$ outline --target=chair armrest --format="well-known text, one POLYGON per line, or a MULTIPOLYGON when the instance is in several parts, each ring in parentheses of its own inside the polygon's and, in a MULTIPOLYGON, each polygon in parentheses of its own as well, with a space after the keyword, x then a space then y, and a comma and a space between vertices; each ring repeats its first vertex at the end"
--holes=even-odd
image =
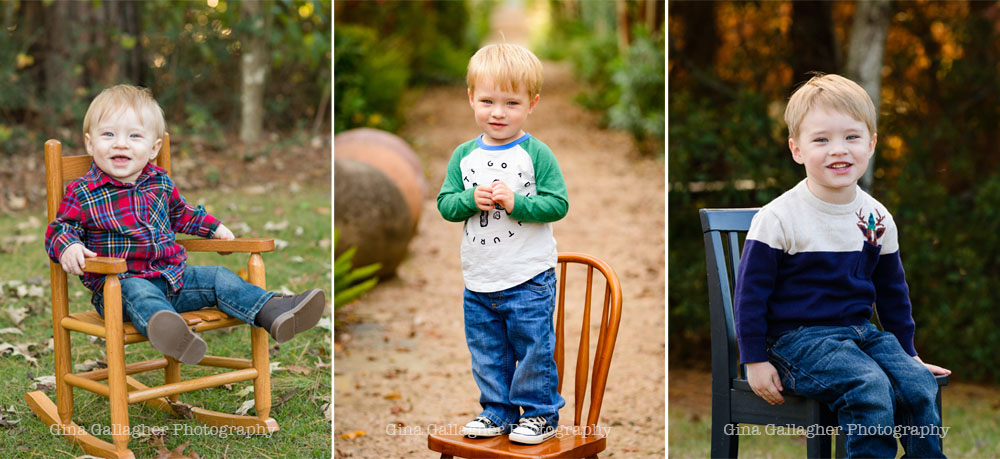
POLYGON ((100 274, 115 274, 127 272, 127 267, 124 259, 109 257, 94 257, 85 259, 85 266, 83 269, 84 272, 100 274))
POLYGON ((247 239, 239 238, 230 240, 212 239, 200 239, 189 239, 177 240, 177 243, 185 247, 186 250, 192 252, 229 252, 256 253, 269 252, 274 250, 274 239, 247 239))

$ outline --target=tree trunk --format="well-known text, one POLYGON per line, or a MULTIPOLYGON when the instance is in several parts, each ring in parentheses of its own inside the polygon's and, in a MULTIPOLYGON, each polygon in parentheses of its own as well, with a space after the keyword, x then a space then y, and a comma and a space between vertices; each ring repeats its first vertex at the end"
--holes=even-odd
POLYGON ((72 113, 73 101, 76 88, 81 86, 81 81, 74 69, 79 63, 82 57, 80 44, 81 30, 78 20, 84 9, 82 4, 71 2, 54 2, 45 9, 45 35, 43 39, 44 53, 44 85, 41 89, 41 100, 45 101, 46 106, 42 112, 45 135, 60 138, 66 135, 68 127, 76 128, 72 113))
POLYGON ((617 25, 616 29, 619 54, 623 56, 627 53, 630 43, 631 35, 628 4, 626 0, 616 0, 617 25))
POLYGON ((259 140, 263 124, 263 100, 268 63, 267 49, 265 40, 266 34, 267 18, 270 9, 268 5, 262 2, 254 1, 246 1, 241 4, 240 16, 242 21, 249 22, 252 26, 248 36, 241 40, 244 45, 241 50, 240 72, 241 84, 240 104, 241 108, 240 140, 245 143, 251 143, 259 140))
MULTIPOLYGON (((849 46, 846 69, 846 76, 861 85, 871 98, 876 108, 876 116, 878 115, 880 104, 881 72, 886 40, 892 11, 891 0, 857 1, 849 46)), ((875 157, 873 156, 861 181, 862 188, 870 192, 875 168, 875 157)))
POLYGON ((714 74, 715 59, 719 45, 719 39, 716 23, 716 2, 707 2, 678 1, 670 3, 670 13, 672 20, 679 20, 683 27, 682 48, 678 49, 671 39, 671 51, 676 53, 680 58, 677 65, 672 69, 688 68, 688 73, 701 73, 714 74))
POLYGON ((837 46, 834 38, 831 8, 831 3, 826 1, 796 1, 791 3, 793 20, 791 25, 790 34, 793 50, 792 58, 793 80, 797 82, 805 80, 807 72, 816 71, 827 73, 834 73, 838 71, 837 58, 837 46))

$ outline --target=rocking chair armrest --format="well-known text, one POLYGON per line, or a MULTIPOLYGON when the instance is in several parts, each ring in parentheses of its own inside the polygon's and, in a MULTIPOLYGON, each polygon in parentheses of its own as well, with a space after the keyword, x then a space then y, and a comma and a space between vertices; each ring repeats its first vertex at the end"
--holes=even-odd
POLYGON ((124 259, 111 257, 94 257, 85 259, 85 265, 83 269, 84 272, 100 274, 115 274, 127 272, 127 267, 124 259))
POLYGON ((274 239, 252 238, 239 238, 230 240, 212 239, 200 239, 189 239, 177 240, 177 243, 185 247, 186 250, 192 252, 222 252, 229 253, 233 252, 248 253, 256 253, 269 252, 274 250, 274 239))

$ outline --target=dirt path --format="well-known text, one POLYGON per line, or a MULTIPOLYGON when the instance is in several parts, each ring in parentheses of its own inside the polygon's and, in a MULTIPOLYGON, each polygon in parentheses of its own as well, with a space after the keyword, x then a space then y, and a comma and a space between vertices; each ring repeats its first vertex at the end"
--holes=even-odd
MULTIPOLYGON (((438 457, 426 449, 427 430, 449 425, 461 426, 480 412, 479 392, 473 380, 463 331, 461 262, 459 251, 462 224, 445 222, 438 213, 435 202, 451 152, 459 144, 478 135, 463 86, 425 90, 411 109, 403 136, 420 155, 429 185, 417 236, 412 240, 408 259, 399 267, 397 278, 384 282, 365 298, 341 310, 335 354, 335 449, 337 457, 438 457)), ((598 117, 571 103, 578 90, 570 69, 562 64, 545 62, 545 82, 541 102, 526 124, 526 130, 550 146, 561 164, 571 200, 569 216, 553 225, 559 250, 591 253, 612 264, 622 282, 624 296, 622 321, 599 424, 611 428, 605 457, 664 457, 664 360, 665 356, 664 287, 664 167, 662 161, 640 158, 628 134, 598 129, 598 117)), ((563 391, 568 403, 561 412, 564 423, 573 421, 573 398, 563 391)), ((567 349, 567 374, 572 374, 573 355, 567 349)))

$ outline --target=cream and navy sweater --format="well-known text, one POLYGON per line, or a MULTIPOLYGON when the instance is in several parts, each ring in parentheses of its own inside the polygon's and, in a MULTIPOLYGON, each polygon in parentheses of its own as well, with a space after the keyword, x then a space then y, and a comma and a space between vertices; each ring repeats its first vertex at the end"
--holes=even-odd
POLYGON ((762 208, 754 217, 748 233, 736 282, 735 303, 736 328, 742 363, 767 361, 766 338, 801 326, 860 325, 870 320, 875 306, 882 327, 896 336, 905 351, 912 356, 917 355, 913 345, 914 326, 907 286, 899 254, 897 230, 892 217, 882 205, 859 187, 854 202, 842 205, 826 203, 810 193, 804 180, 762 208))

